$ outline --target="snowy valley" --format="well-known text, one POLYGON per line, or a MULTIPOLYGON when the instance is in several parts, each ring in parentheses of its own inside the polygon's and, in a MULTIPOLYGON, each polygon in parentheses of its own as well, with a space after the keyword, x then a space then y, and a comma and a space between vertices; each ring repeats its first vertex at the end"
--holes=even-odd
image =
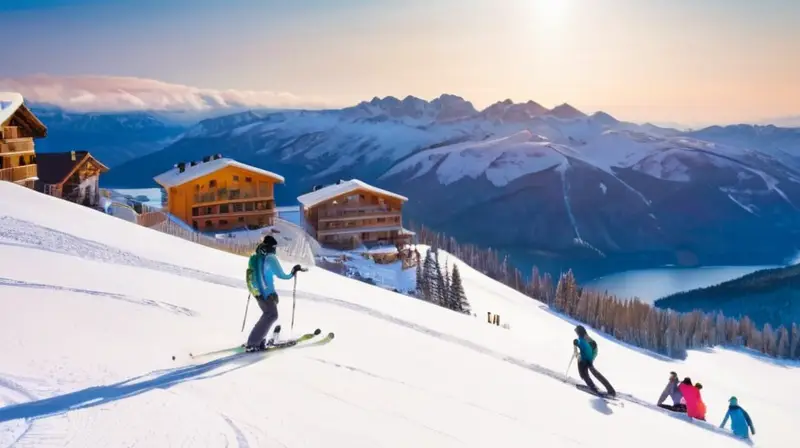
MULTIPOLYGON (((318 328, 337 333, 329 345, 292 348, 268 354, 235 355, 192 361, 186 354, 238 345, 245 336, 240 331, 247 295, 244 280, 246 258, 214 250, 6 182, 0 182, 0 403, 0 447, 52 446, 101 447, 117 446, 360 447, 428 446, 671 447, 677 446, 738 447, 743 443, 718 427, 726 412, 728 397, 735 395, 754 420, 754 446, 788 446, 795 437, 792 424, 800 415, 793 389, 798 377, 798 365, 723 348, 690 352, 686 361, 675 361, 624 345, 589 327, 600 348, 596 365, 618 390, 620 400, 606 401, 576 389, 577 375, 574 363, 565 382, 576 322, 554 313, 550 308, 490 279, 451 257, 446 262, 458 265, 474 316, 461 314, 313 267, 298 276, 294 335, 318 328), (654 406, 671 370, 702 384, 708 422, 692 421, 654 406), (499 314, 510 328, 487 324, 486 313, 499 314)), ((548 154, 538 166, 556 168, 576 160, 525 136, 522 154, 548 154)), ((283 335, 291 332, 293 282, 277 280, 283 335)), ((310 262, 308 258, 286 259, 283 267, 310 262)), ((247 328, 254 323, 254 314, 248 315, 247 328)))

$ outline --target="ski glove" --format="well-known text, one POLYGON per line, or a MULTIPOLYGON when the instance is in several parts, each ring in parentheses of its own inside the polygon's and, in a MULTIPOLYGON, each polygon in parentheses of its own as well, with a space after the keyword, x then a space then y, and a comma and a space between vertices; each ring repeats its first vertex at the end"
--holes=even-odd
POLYGON ((298 263, 298 265, 296 265, 292 268, 291 273, 292 275, 296 275, 297 272, 302 271, 304 272, 308 270, 301 267, 298 263))
POLYGON ((574 339, 573 341, 573 345, 577 347, 578 345, 578 339, 574 339))

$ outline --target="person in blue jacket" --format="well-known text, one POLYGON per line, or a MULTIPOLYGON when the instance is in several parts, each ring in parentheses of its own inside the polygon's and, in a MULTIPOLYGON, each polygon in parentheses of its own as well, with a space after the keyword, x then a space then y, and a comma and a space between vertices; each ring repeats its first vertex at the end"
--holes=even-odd
POLYGON ((245 351, 263 350, 267 345, 266 337, 269 331, 278 318, 278 308, 279 298, 274 287, 274 276, 286 280, 293 278, 297 272, 305 270, 299 265, 295 265, 289 274, 284 272, 276 255, 277 242, 273 236, 267 234, 257 248, 255 253, 250 259, 247 272, 247 287, 263 313, 252 329, 245 345, 245 351))
POLYGON ((730 419, 732 432, 738 437, 745 439, 749 439, 749 433, 755 434, 753 423, 748 413, 738 405, 738 399, 734 396, 729 399, 729 408, 719 428, 724 428, 729 418, 730 419))
POLYGON ((587 333, 586 329, 582 325, 578 325, 575 329, 578 338, 573 341, 573 344, 579 352, 578 367, 580 377, 583 379, 589 389, 596 394, 600 393, 589 374, 589 372, 600 381, 607 391, 608 395, 615 396, 616 394, 615 390, 609 382, 594 366, 594 361, 597 355, 597 344, 587 333))

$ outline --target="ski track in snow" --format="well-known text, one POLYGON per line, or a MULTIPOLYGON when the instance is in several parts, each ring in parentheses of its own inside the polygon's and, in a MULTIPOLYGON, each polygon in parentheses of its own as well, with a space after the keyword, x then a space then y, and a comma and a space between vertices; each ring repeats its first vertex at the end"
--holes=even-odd
POLYGON ((565 207, 575 233, 575 238, 582 241, 580 233, 578 229, 577 222, 572 211, 569 199, 569 186, 566 177, 565 173, 568 168, 567 162, 558 167, 557 171, 559 171, 562 182, 562 190, 565 207))
POLYGON ((145 258, 123 250, 97 242, 77 237, 57 230, 7 216, 1 216, 0 221, 0 245, 8 245, 39 249, 65 255, 75 256, 83 259, 126 266, 143 268, 185 277, 229 287, 240 288, 245 285, 244 280, 235 280, 231 278, 199 270, 145 258))
MULTIPOLYGON (((21 402, 35 400, 36 396, 31 393, 25 388, 19 384, 7 378, 6 374, 0 374, 0 403, 3 407, 12 406, 21 402), (15 396, 21 397, 22 400, 15 399, 15 396)), ((14 446, 27 434, 31 431, 33 423, 30 419, 24 419, 12 424, 5 423, 0 426, 0 445, 8 447, 14 446)))
POLYGON ((168 311, 172 313, 188 316, 197 316, 196 312, 190 309, 165 302, 141 298, 137 298, 122 294, 102 291, 98 291, 85 289, 43 284, 16 280, 0 277, 0 287, 10 287, 40 289, 59 291, 71 292, 96 296, 119 300, 134 304, 154 307, 168 311))

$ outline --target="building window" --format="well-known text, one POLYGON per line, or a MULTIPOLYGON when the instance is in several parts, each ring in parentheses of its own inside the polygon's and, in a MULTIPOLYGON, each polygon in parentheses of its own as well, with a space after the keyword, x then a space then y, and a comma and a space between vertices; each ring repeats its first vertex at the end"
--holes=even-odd
POLYGON ((213 225, 212 221, 210 220, 206 220, 205 223, 205 227, 208 228, 212 227, 213 225))
POLYGON ((220 206, 220 213, 223 214, 229 213, 229 205, 227 204, 223 204, 221 205, 220 206))
POLYGON ((220 219, 219 224, 223 226, 228 224, 228 221, 226 220, 221 220, 220 219))
POLYGON ((380 223, 384 223, 386 222, 386 218, 382 217, 378 218, 377 217, 377 222, 380 223))
POLYGON ((252 182, 252 178, 250 177, 245 177, 245 182, 248 183, 252 182))
POLYGON ((243 217, 238 217, 237 221, 240 222, 240 223, 245 221, 245 218, 243 217))
POLYGON ((212 188, 216 187, 217 183, 216 180, 210 180, 209 183, 209 187, 212 188))
POLYGON ((205 214, 208 215, 212 214, 212 207, 206 207, 205 210, 205 214))
POLYGON ((239 180, 239 176, 238 175, 234 175, 233 177, 233 181, 236 182, 240 181, 239 180))
POLYGON ((195 231, 199 230, 198 229, 198 222, 195 220, 192 221, 192 226, 195 231))

